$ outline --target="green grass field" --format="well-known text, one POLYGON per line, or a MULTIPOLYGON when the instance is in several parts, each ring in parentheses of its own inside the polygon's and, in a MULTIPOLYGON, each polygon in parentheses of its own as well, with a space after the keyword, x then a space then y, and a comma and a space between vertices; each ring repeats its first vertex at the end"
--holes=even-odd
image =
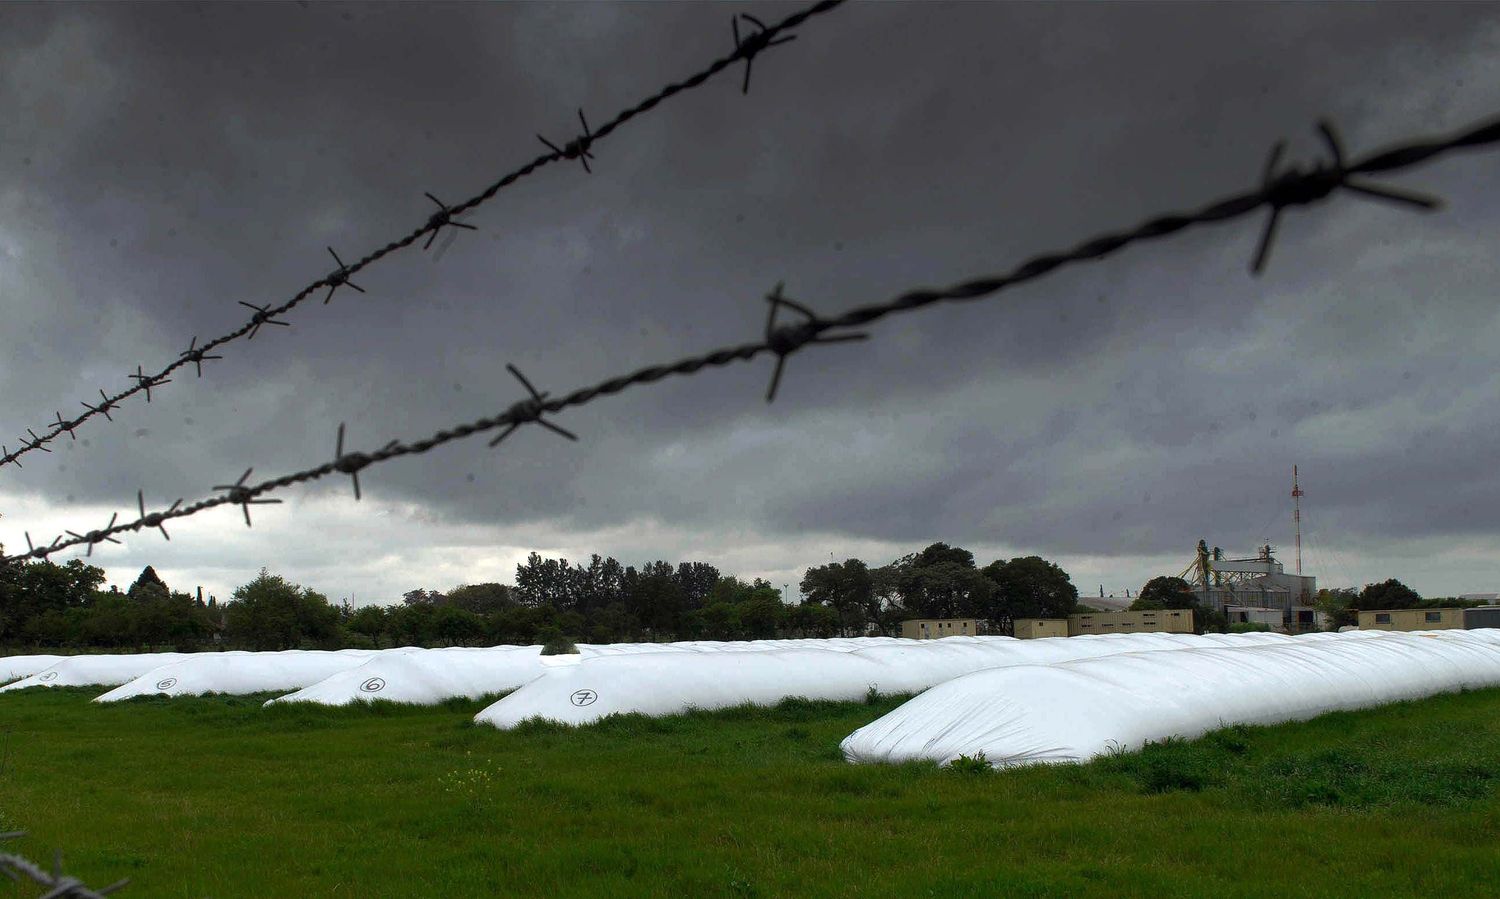
MULTIPOLYGON (((1495 895, 1500 875, 1500 691, 1468 693, 1273 728, 1231 729, 1191 743, 1169 743, 1090 765, 978 773, 923 766, 854 767, 839 760, 838 740, 899 703, 805 703, 660 719, 623 718, 577 731, 543 725, 508 733, 469 724, 477 701, 436 707, 262 708, 256 697, 89 704, 94 690, 58 689, 1 695, 0 830, 24 828, 32 835, 10 845, 39 861, 64 848, 67 871, 98 887, 128 875, 127 897, 621 895, 699 896, 1495 895)), ((0 886, 0 895, 35 895, 18 887, 0 886)))

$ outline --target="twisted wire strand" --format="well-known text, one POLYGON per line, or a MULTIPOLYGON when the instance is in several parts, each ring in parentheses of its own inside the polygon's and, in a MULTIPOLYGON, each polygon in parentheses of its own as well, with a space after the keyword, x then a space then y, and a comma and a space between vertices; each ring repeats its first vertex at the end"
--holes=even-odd
POLYGON ((735 50, 686 79, 664 87, 590 132, 585 122, 585 134, 562 147, 542 155, 498 179, 476 195, 453 206, 444 206, 419 228, 372 251, 348 265, 339 260, 340 269, 304 287, 289 300, 278 306, 260 306, 244 303, 257 311, 243 326, 198 346, 196 336, 189 349, 152 376, 138 369, 135 385, 109 397, 101 394, 102 403, 98 407, 85 402, 86 412, 73 419, 63 419, 58 412, 58 421, 40 435, 28 431, 31 439, 22 439, 16 451, 0 446, 0 467, 19 463, 20 457, 37 450, 50 452, 47 444, 101 414, 112 421, 107 412, 118 407, 119 402, 144 391, 149 402, 151 388, 168 382, 168 375, 189 364, 202 365, 207 353, 242 338, 252 338, 263 324, 288 324, 274 318, 294 309, 315 292, 328 288, 330 298, 334 289, 351 283, 349 279, 374 263, 446 227, 467 227, 452 222, 452 218, 479 207, 505 188, 548 165, 565 160, 587 157, 589 148, 639 116, 654 110, 663 102, 702 85, 737 62, 750 63, 759 53, 790 39, 782 36, 809 20, 841 6, 847 0, 821 0, 736 42, 735 50))
MULTIPOLYGON (((80 880, 63 873, 60 851, 55 855, 53 867, 50 871, 18 854, 0 852, 0 873, 14 880, 24 877, 47 889, 44 899, 101 899, 123 888, 130 882, 124 879, 95 891, 80 880)), ((0 833, 0 840, 22 837, 23 833, 0 833)))

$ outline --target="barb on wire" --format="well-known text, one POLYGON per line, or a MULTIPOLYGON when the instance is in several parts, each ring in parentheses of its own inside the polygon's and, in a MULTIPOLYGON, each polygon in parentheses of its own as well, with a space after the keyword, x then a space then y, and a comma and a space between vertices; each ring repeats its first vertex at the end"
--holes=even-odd
POLYGON ((859 333, 825 336, 820 333, 827 327, 811 309, 783 295, 783 282, 778 282, 772 292, 765 297, 769 306, 765 334, 765 343, 777 357, 766 398, 767 403, 773 402, 779 386, 787 356, 809 343, 822 344, 863 341, 868 339, 869 334, 859 333), (776 326, 777 314, 782 307, 787 307, 802 315, 805 320, 800 324, 776 326))
POLYGON ((62 535, 58 535, 49 546, 37 547, 33 543, 27 530, 24 534, 28 547, 28 555, 37 558, 45 558, 48 554, 62 548, 62 535))
MULTIPOLYGON (((368 454, 360 452, 344 453, 345 423, 340 422, 337 432, 335 458, 333 464, 335 470, 351 476, 356 501, 362 499, 358 472, 372 463, 374 459, 368 454)), ((379 452, 387 452, 399 445, 399 441, 393 439, 379 452)))
POLYGON ((186 361, 190 361, 195 364, 197 377, 202 378, 202 370, 201 365, 203 361, 223 359, 220 355, 205 355, 208 347, 196 348, 197 337, 193 336, 189 349, 180 354, 180 358, 186 361))
POLYGON ((555 153, 566 159, 579 159, 586 173, 592 174, 588 161, 593 158, 589 150, 593 140, 593 136, 590 130, 582 109, 577 111, 582 128, 582 134, 560 148, 540 134, 537 134, 538 139, 555 153))
POLYGON ((114 539, 111 535, 118 517, 118 513, 113 513, 109 522, 104 528, 90 531, 80 534, 70 530, 65 531, 78 540, 86 542, 88 546, 87 556, 91 557, 93 547, 98 543, 107 542, 119 544, 119 540, 114 539))
POLYGON ((142 366, 138 364, 137 372, 128 376, 137 380, 137 388, 144 390, 147 402, 151 402, 151 386, 159 386, 166 383, 170 383, 170 379, 159 375, 149 376, 144 374, 142 366))
MULTIPOLYGON (((249 467, 233 485, 215 485, 213 489, 227 491, 225 501, 232 504, 241 505, 247 527, 251 526, 251 517, 249 511, 249 504, 277 504, 283 501, 279 499, 263 499, 255 498, 260 489, 245 486, 245 482, 254 469, 249 467)), ((163 518, 176 517, 164 514, 163 518)))
MULTIPOLYGON (((862 339, 846 330, 944 302, 967 302, 988 298, 1072 264, 1105 258, 1126 247, 1175 234, 1188 228, 1233 220, 1272 203, 1265 187, 1214 201, 1192 212, 1160 215, 1125 230, 1102 233, 1069 249, 1037 255, 1003 273, 976 278, 941 288, 911 290, 882 303, 853 307, 832 318, 822 318, 807 307, 783 295, 780 286, 767 298, 773 308, 761 342, 724 347, 674 361, 648 366, 554 398, 537 391, 513 365, 507 367, 531 395, 499 415, 456 426, 411 443, 393 441, 361 462, 360 469, 389 459, 425 453, 453 441, 499 428, 501 440, 522 424, 539 423, 572 440, 577 437, 541 417, 674 376, 693 376, 704 370, 753 360, 767 353, 777 358, 768 397, 774 397, 786 356, 808 344, 862 339), (776 327, 776 311, 784 306, 801 314, 803 322, 776 327)), ((1407 168, 1456 150, 1500 144, 1500 117, 1447 136, 1423 139, 1388 148, 1344 168, 1345 175, 1361 175, 1407 168)), ((336 461, 248 486, 249 469, 234 485, 216 487, 229 492, 160 514, 163 519, 184 517, 225 504, 242 504, 249 523, 248 503, 278 501, 254 498, 261 494, 342 472, 336 461)), ((136 528, 140 523, 124 523, 26 554, 38 558, 64 547, 98 542, 93 538, 136 528)), ((27 556, 12 556, 0 561, 19 561, 27 556)))
POLYGON ((335 290, 340 286, 347 286, 361 293, 366 293, 364 289, 353 283, 350 279, 350 269, 330 246, 326 248, 339 265, 339 269, 327 276, 325 280, 328 286, 328 292, 322 304, 327 305, 331 299, 335 290))
POLYGON ((745 66, 742 87, 742 95, 748 93, 753 63, 755 56, 768 48, 791 42, 797 39, 795 35, 775 38, 776 32, 771 30, 759 19, 751 15, 742 13, 737 16, 732 16, 731 23, 737 55, 744 60, 745 66), (739 19, 745 20, 757 27, 758 31, 750 33, 742 39, 739 30, 739 19))
POLYGON ((112 418, 109 414, 110 410, 117 407, 112 404, 101 388, 99 391, 101 398, 101 405, 96 407, 86 402, 81 402, 89 411, 92 414, 103 414, 107 420, 112 422, 112 418))
POLYGON ((247 339, 252 339, 258 332, 261 326, 268 324, 290 327, 290 323, 272 318, 277 313, 267 306, 262 306, 243 301, 237 301, 241 305, 256 311, 251 320, 251 325, 247 339))
POLYGON ((44 445, 44 441, 36 435, 32 429, 28 428, 27 433, 32 438, 29 443, 23 438, 19 438, 24 446, 30 449, 40 449, 46 452, 50 453, 51 449, 44 445))
POLYGON ((164 538, 170 541, 170 536, 164 526, 165 518, 181 506, 183 499, 179 498, 164 512, 146 514, 142 490, 138 490, 138 505, 140 516, 136 523, 139 527, 156 528, 160 530, 164 538))
POLYGON ((60 411, 55 411, 56 418, 55 427, 60 431, 65 431, 69 434, 70 438, 76 441, 76 436, 73 432, 76 423, 73 421, 65 421, 61 416, 60 411))
POLYGON ((1261 275, 1267 262, 1283 208, 1294 205, 1307 205, 1324 199, 1333 192, 1342 188, 1370 198, 1427 211, 1434 211, 1442 207, 1441 199, 1384 185, 1352 179, 1346 164, 1341 140, 1330 122, 1321 119, 1316 126, 1329 154, 1328 160, 1305 172, 1294 166, 1277 175, 1277 168, 1286 148, 1286 141, 1278 141, 1271 150, 1262 173, 1262 190, 1270 211, 1251 264, 1252 274, 1261 275))
POLYGON ((429 237, 423 248, 425 250, 429 248, 443 227, 471 230, 478 230, 475 226, 465 223, 454 221, 453 217, 459 210, 449 207, 431 193, 424 194, 438 206, 440 211, 432 214, 424 231, 430 231, 429 237))
MULTIPOLYGON (((60 850, 54 853, 53 865, 51 871, 15 853, 0 853, 0 873, 17 882, 23 877, 48 890, 43 894, 42 899, 98 899, 118 891, 128 885, 130 879, 126 878, 99 889, 92 889, 79 879, 65 874, 62 868, 62 854, 60 850)), ((0 842, 25 837, 25 832, 0 833, 0 842)))
POLYGON ((514 365, 507 363, 506 368, 523 386, 530 395, 530 399, 516 402, 507 410, 508 422, 506 429, 489 443, 490 448, 496 446, 523 424, 532 423, 540 425, 569 440, 578 441, 577 435, 541 417, 546 411, 545 400, 548 394, 538 392, 531 383, 514 365))
MULTIPOLYGON (((579 110, 584 133, 561 148, 549 143, 549 152, 500 177, 475 196, 450 208, 428 193, 428 197, 440 207, 422 226, 347 264, 338 259, 340 270, 311 283, 279 306, 265 307, 243 304, 257 311, 250 321, 237 329, 205 343, 201 350, 209 351, 242 337, 250 339, 274 316, 288 313, 317 291, 328 288, 324 304, 331 298, 333 289, 343 285, 367 267, 426 238, 423 249, 430 249, 437 232, 443 228, 478 230, 473 226, 455 220, 490 200, 503 189, 553 163, 577 158, 588 172, 593 146, 630 122, 677 95, 698 88, 740 61, 746 62, 746 90, 751 60, 766 48, 790 41, 789 32, 811 19, 840 7, 846 0, 819 0, 770 26, 750 17, 746 19, 761 29, 740 39, 737 23, 735 51, 717 59, 684 80, 667 85, 619 113, 597 128, 591 128, 579 110)), ((105 399, 105 408, 115 408, 123 400, 145 390, 150 401, 149 387, 169 382, 167 376, 194 359, 183 355, 152 376, 139 375, 137 385, 105 399)), ((61 432, 55 430, 43 436, 37 444, 25 443, 13 454, 7 451, 0 458, 0 466, 20 462, 18 457, 56 438, 61 432)), ((103 412, 92 406, 75 424, 79 424, 103 412)), ((433 259, 442 257, 441 246, 433 259)))

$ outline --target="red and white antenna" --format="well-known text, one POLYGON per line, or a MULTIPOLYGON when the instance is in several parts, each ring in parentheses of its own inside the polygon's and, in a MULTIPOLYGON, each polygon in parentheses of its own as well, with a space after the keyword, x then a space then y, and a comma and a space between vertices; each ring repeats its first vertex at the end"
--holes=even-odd
POLYGON ((1294 502, 1294 518, 1296 549, 1296 572, 1298 576, 1302 575, 1300 520, 1300 497, 1304 495, 1298 484, 1298 469, 1294 464, 1294 481, 1292 495, 1294 502))

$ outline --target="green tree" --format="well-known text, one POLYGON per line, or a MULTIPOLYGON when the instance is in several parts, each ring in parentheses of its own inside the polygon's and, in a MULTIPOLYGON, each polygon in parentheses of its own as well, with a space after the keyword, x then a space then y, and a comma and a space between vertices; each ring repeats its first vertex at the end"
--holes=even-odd
MULTIPOLYGON (((29 640, 27 633, 40 633, 29 626, 32 620, 50 611, 63 613, 88 606, 105 577, 103 570, 90 565, 79 559, 74 559, 61 566, 48 561, 21 562, 0 566, 0 643, 29 640)), ((56 627, 48 626, 45 630, 51 634, 56 627)))
POLYGON ((1177 577, 1157 577, 1148 581, 1130 607, 1131 610, 1189 609, 1194 612, 1195 633, 1224 632, 1229 625, 1222 610, 1199 605, 1196 596, 1187 582, 1177 577))
POLYGON ((975 568, 972 552, 936 542, 914 556, 904 558, 895 563, 896 588, 905 611, 926 618, 979 617, 988 611, 995 589, 995 583, 975 568))
POLYGON ((880 634, 887 637, 899 635, 902 621, 919 614, 907 608, 901 591, 902 581, 915 555, 910 555, 871 571, 875 608, 874 622, 880 634))
POLYGON ((502 584, 490 582, 472 585, 461 585, 449 591, 447 595, 447 604, 462 610, 482 615, 494 613, 518 605, 511 593, 511 588, 502 584))
POLYGON ((156 600, 163 600, 170 596, 171 591, 151 566, 147 565, 132 585, 127 589, 127 595, 132 601, 141 602, 150 602, 156 600))
POLYGON ((479 641, 484 634, 485 626, 483 618, 476 613, 448 605, 435 609, 430 622, 431 633, 440 644, 449 646, 464 645, 479 641))
POLYGON ((713 588, 721 578, 720 573, 715 566, 702 562, 686 562, 678 564, 676 578, 681 591, 686 609, 695 609, 703 606, 713 588))
POLYGON ((235 590, 231 601, 225 605, 226 636, 232 643, 260 650, 280 650, 300 647, 305 641, 327 645, 337 636, 338 612, 323 595, 294 585, 262 568, 257 578, 235 590))
POLYGON ((393 646, 422 646, 431 643, 435 638, 433 627, 435 607, 424 603, 406 604, 388 609, 386 624, 387 632, 393 646))
POLYGON ((1366 585, 1360 593, 1353 606, 1359 610, 1384 610, 1413 608, 1421 602, 1421 595, 1394 578, 1381 583, 1366 585))
POLYGON ((1196 598, 1187 582, 1179 577, 1158 576, 1149 580, 1129 607, 1132 610, 1197 609, 1196 598))
POLYGON ((112 648, 134 645, 135 641, 133 618, 136 607, 125 594, 111 591, 100 594, 79 621, 78 638, 82 644, 95 647, 112 648))
POLYGON ((804 637, 827 638, 837 635, 841 629, 841 623, 838 613, 833 609, 826 606, 805 602, 799 605, 788 608, 784 620, 784 626, 795 632, 795 636, 804 637))
POLYGON ((379 647, 383 636, 387 629, 387 610, 380 606, 371 605, 352 609, 345 622, 345 628, 352 633, 361 635, 369 640, 372 647, 379 647))
POLYGON ((523 607, 504 610, 486 617, 486 637, 491 643, 510 645, 530 645, 538 642, 539 634, 544 628, 551 627, 556 616, 555 610, 547 607, 523 607))
POLYGON ((595 610, 590 617, 588 631, 591 642, 600 643, 618 642, 637 639, 640 633, 640 623, 626 608, 623 602, 618 601, 595 610))
POLYGON ((1330 630, 1337 630, 1339 627, 1357 625, 1357 607, 1358 593, 1351 588, 1339 588, 1329 589, 1325 588, 1319 590, 1314 602, 1315 608, 1329 617, 1330 630))
POLYGON ((566 559, 543 558, 538 553, 532 552, 525 563, 518 565, 514 591, 521 604, 533 607, 547 605, 559 610, 570 608, 574 603, 575 598, 573 586, 576 579, 572 574, 566 559))
POLYGON ((409 606, 436 606, 446 603, 446 597, 438 591, 429 591, 422 588, 418 588, 406 592, 403 596, 403 604, 409 606))
POLYGON ((914 567, 924 567, 947 562, 966 568, 975 568, 976 564, 972 552, 958 547, 953 547, 939 541, 928 546, 913 557, 912 563, 914 567))
POLYGON ((154 584, 146 583, 129 599, 126 613, 131 644, 144 648, 169 647, 181 651, 195 650, 213 634, 213 627, 205 608, 197 605, 191 595, 180 592, 163 593, 154 584))
POLYGON ((743 636, 749 639, 771 639, 775 637, 788 608, 781 600, 774 588, 767 587, 757 590, 748 598, 735 607, 743 636))
POLYGON ((738 603, 723 601, 714 601, 691 613, 692 631, 703 639, 718 640, 733 640, 741 637, 741 626, 738 603))
POLYGON ((673 636, 682 623, 682 617, 687 610, 687 601, 680 581, 670 563, 658 561, 644 565, 639 573, 633 568, 626 568, 624 601, 629 609, 653 637, 673 636))
POLYGON ((875 592, 874 578, 866 563, 857 559, 849 559, 842 563, 833 563, 808 569, 800 584, 800 589, 806 603, 828 608, 836 614, 840 633, 846 635, 860 635, 866 632, 867 625, 875 621, 879 607, 875 592))
POLYGON ((1004 634, 1013 634, 1013 621, 1020 618, 1066 618, 1077 605, 1078 593, 1069 576, 1061 567, 1038 556, 1027 556, 1005 561, 997 560, 984 568, 983 573, 996 585, 995 594, 986 615, 992 626, 1004 634))

